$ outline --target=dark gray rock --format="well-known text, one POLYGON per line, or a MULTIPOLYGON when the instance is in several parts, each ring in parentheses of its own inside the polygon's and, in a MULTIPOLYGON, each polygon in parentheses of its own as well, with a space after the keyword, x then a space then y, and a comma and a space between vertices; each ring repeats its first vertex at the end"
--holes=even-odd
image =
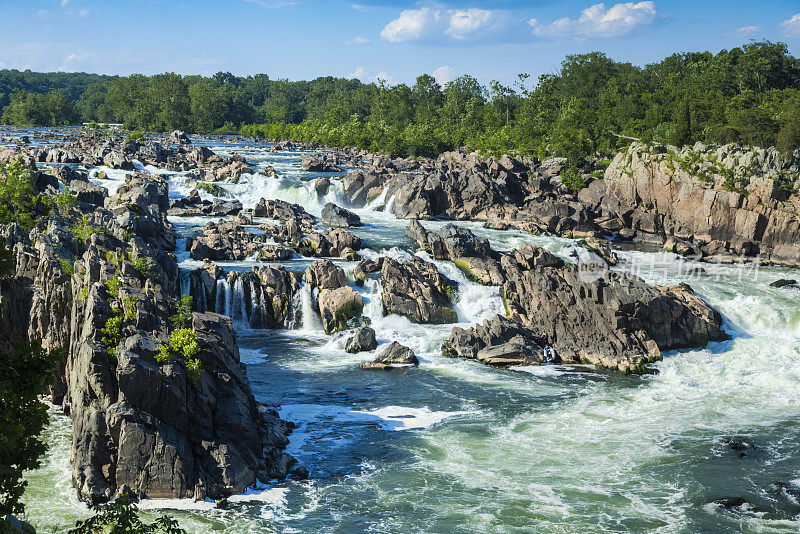
POLYGON ((345 350, 349 353, 356 353, 364 351, 371 351, 377 348, 377 343, 374 329, 366 326, 356 329, 353 336, 347 340, 345 350))
POLYGON ((331 227, 338 228, 342 228, 357 227, 362 225, 361 221, 359 216, 351 212, 332 203, 327 203, 323 208, 321 214, 321 219, 323 223, 331 227))
POLYGON ((402 263, 386 256, 382 261, 381 278, 383 286, 382 299, 385 313, 402 315, 416 323, 435 324, 455 323, 459 319, 452 307, 452 298, 457 290, 457 284, 440 273, 433 264, 416 257, 409 261, 402 263))
POLYGON ((363 362, 360 367, 364 370, 386 370, 398 366, 416 366, 420 364, 414 352, 410 349, 393 340, 372 362, 363 362))

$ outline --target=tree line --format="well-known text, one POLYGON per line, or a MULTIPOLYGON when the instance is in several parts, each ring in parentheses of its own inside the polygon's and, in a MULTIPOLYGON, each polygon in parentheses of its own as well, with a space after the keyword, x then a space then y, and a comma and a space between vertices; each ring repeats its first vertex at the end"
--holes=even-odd
POLYGON ((786 152, 800 147, 800 61, 791 55, 786 44, 761 41, 722 51, 678 53, 644 67, 614 60, 599 52, 566 56, 558 72, 541 76, 535 83, 524 73, 510 86, 495 81, 483 86, 474 76, 464 75, 441 86, 431 75, 420 75, 413 84, 364 83, 352 79, 321 77, 311 81, 272 80, 265 74, 243 77, 221 72, 210 77, 184 76, 173 73, 119 77, 62 73, 42 74, 0 70, 0 103, 6 100, 1 122, 14 125, 60 125, 80 122, 123 123, 127 129, 146 131, 187 130, 197 132, 236 133, 257 137, 311 141, 338 146, 353 146, 398 156, 430 156, 461 146, 492 153, 520 153, 543 157, 554 155, 566 157, 576 165, 588 156, 609 154, 627 142, 617 135, 681 145, 697 142, 778 146, 786 152))

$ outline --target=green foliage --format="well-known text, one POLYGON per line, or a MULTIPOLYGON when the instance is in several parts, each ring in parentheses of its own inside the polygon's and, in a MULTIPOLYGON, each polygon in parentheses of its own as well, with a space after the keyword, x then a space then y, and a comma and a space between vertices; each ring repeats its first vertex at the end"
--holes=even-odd
POLYGON ((681 147, 691 144, 692 135, 691 124, 691 118, 689 104, 688 100, 683 100, 679 105, 674 133, 672 139, 672 144, 680 148, 681 147))
POLYGON ((106 291, 108 298, 113 299, 117 299, 122 285, 122 281, 118 278, 112 278, 106 281, 106 291))
POLYGON ((581 175, 575 168, 569 167, 563 170, 560 174, 561 182, 575 193, 577 193, 586 186, 581 175))
POLYGON ((116 306, 113 310, 113 315, 106 323, 101 330, 101 336, 100 341, 106 348, 109 354, 112 358, 116 358, 116 349, 122 340, 123 319, 124 320, 122 309, 116 306))
POLYGON ((4 108, 0 122, 20 126, 58 126, 74 124, 79 120, 74 103, 64 91, 54 90, 45 94, 29 93, 24 90, 15 90, 11 95, 9 104, 4 108))
POLYGON ((145 280, 149 278, 151 274, 152 265, 152 261, 149 257, 143 256, 136 256, 130 260, 133 267, 138 273, 141 279, 145 280))
POLYGON ((174 312, 170 317, 170 321, 173 327, 179 329, 189 328, 192 317, 192 306, 193 300, 190 295, 184 295, 179 299, 170 298, 170 304, 174 312))
POLYGON ((181 328, 171 333, 169 346, 172 351, 181 355, 187 361, 195 356, 199 351, 198 338, 196 332, 189 328, 181 328))
POLYGON ((126 141, 131 142, 135 142, 142 143, 146 141, 146 136, 141 132, 137 130, 134 130, 129 132, 126 136, 126 141))
POLYGON ((7 224, 15 221, 27 230, 33 227, 35 219, 36 192, 34 186, 33 177, 30 168, 23 164, 22 160, 18 159, 15 163, 0 163, 0 224, 7 224))
POLYGON ((135 295, 128 294, 123 298, 124 316, 124 320, 127 322, 131 322, 135 321, 136 317, 137 305, 141 302, 141 298, 135 295))
POLYGON ((104 226, 100 227, 94 226, 90 224, 90 218, 88 215, 84 215, 80 222, 76 223, 72 230, 73 235, 80 244, 85 245, 93 234, 108 234, 109 230, 104 226))
POLYGON ((37 468, 48 446, 38 437, 48 420, 47 409, 40 399, 51 382, 56 363, 60 356, 58 352, 47 353, 38 342, 18 347, 9 353, 0 353, 0 519, 8 514, 19 514, 25 510, 20 500, 27 484, 22 478, 24 471, 37 468))
POLYGON ((74 273, 74 266, 73 261, 65 258, 58 258, 62 272, 69 277, 72 277, 74 273))
POLYGON ((155 360, 162 365, 168 363, 170 360, 170 351, 169 346, 165 345, 160 345, 158 351, 155 356, 155 360))
POLYGON ((202 364, 199 359, 194 358, 186 361, 187 381, 193 386, 191 387, 196 387, 198 382, 204 371, 202 364))
POLYGON ((598 52, 566 56, 557 72, 541 76, 533 88, 526 74, 511 88, 494 81, 483 87, 473 76, 462 76, 442 86, 430 75, 419 76, 413 85, 372 83, 325 76, 309 81, 270 80, 266 74, 240 78, 224 71, 209 77, 179 75, 172 73, 109 78, 83 74, 42 74, 0 70, 0 95, 12 94, 0 103, 6 106, 2 120, 18 124, 71 122, 71 111, 47 92, 62 90, 85 121, 122 122, 127 128, 148 131, 190 130, 206 132, 238 132, 246 136, 316 142, 328 145, 348 146, 400 156, 430 156, 462 146, 490 154, 513 153, 533 155, 541 159, 554 155, 566 157, 570 166, 577 166, 588 156, 609 154, 629 143, 610 132, 662 143, 738 142, 765 146, 779 142, 784 152, 800 145, 800 128, 795 110, 800 97, 800 63, 783 43, 761 41, 723 51, 678 53, 644 67, 617 62, 598 52), (29 110, 58 109, 63 116, 29 110), (50 97, 57 105, 43 104, 50 97))
POLYGON ((135 499, 127 496, 121 496, 106 504, 89 504, 95 515, 88 519, 76 522, 75 528, 70 530, 69 534, 97 534, 101 533, 120 534, 185 534, 184 530, 180 528, 176 520, 167 515, 163 515, 151 524, 144 523, 139 516, 135 499))
POLYGON ((63 188, 53 199, 55 207, 61 215, 67 215, 76 204, 77 200, 70 192, 69 188, 63 188))

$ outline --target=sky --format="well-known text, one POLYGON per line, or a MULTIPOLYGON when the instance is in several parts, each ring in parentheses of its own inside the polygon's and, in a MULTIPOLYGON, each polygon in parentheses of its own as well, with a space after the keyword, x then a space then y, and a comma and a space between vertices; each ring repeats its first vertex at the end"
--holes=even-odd
POLYGON ((366 0, 348 1, 296 0, 0 0, 0 68, 116 74, 172 72, 209 75, 221 70, 240 75, 267 73, 271 78, 310 79, 320 76, 356 77, 366 82, 381 79, 392 83, 411 83, 420 74, 431 73, 443 84, 462 74, 474 74, 483 84, 493 80, 511 84, 519 73, 529 73, 534 81, 541 74, 556 72, 565 54, 601 51, 615 59, 645 66, 675 52, 730 49, 754 39, 786 42, 795 56, 800 55, 800 0, 656 0, 620 2, 534 0, 412 1, 366 0))

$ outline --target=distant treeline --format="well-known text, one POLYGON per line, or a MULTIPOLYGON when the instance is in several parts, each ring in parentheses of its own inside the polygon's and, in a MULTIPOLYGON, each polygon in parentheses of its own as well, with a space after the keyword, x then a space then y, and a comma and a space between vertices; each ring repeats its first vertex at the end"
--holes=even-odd
POLYGON ((266 74, 243 77, 221 72, 209 77, 168 74, 116 77, 82 74, 0 71, 0 104, 4 105, 2 123, 17 125, 58 125, 82 122, 123 123, 130 130, 155 131, 183 130, 232 133, 276 139, 315 141, 328 145, 353 146, 400 155, 432 155, 460 146, 496 153, 509 152, 564 156, 576 165, 588 155, 606 155, 628 141, 613 134, 681 145, 698 141, 721 143, 733 142, 761 146, 777 145, 786 152, 800 147, 800 61, 791 55, 785 43, 755 42, 731 50, 675 54, 645 67, 616 62, 599 52, 566 56, 558 73, 541 76, 535 86, 526 74, 510 87, 494 82, 485 87, 466 74, 442 86, 430 75, 421 75, 413 85, 365 84, 357 80, 323 77, 310 81, 271 80, 266 74))

